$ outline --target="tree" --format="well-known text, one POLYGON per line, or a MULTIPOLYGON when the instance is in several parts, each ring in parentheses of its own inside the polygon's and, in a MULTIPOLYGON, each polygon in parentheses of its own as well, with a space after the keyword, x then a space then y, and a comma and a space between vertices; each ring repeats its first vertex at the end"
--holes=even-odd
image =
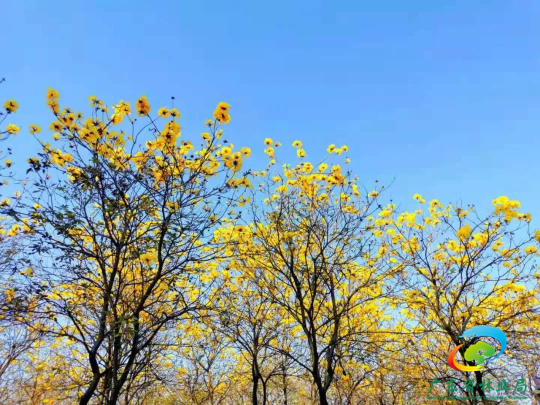
MULTIPOLYGON (((251 402, 255 405, 260 404, 267 405, 269 398, 269 384, 271 379, 286 378, 289 367, 287 360, 279 357, 279 344, 283 345, 288 331, 281 327, 283 313, 275 306, 262 289, 258 288, 251 272, 247 269, 240 272, 241 264, 233 258, 228 263, 228 268, 235 271, 231 274, 225 269, 224 274, 223 286, 220 291, 214 323, 219 326, 219 331, 239 354, 248 366, 252 388, 251 393, 251 402)), ((221 230, 224 234, 228 231, 242 233, 242 227, 235 227, 221 230)), ((230 240, 239 240, 235 236, 231 235, 230 240)), ((283 399, 286 403, 286 392, 283 399)))
MULTIPOLYGON (((275 161, 274 142, 267 138, 267 153, 271 160, 266 171, 253 173, 260 178, 259 192, 252 196, 242 240, 237 245, 236 256, 241 269, 256 280, 262 295, 283 312, 283 325, 291 325, 290 333, 296 341, 290 349, 282 352, 311 375, 320 404, 328 404, 328 391, 335 380, 339 364, 347 358, 349 345, 362 343, 362 352, 376 351, 378 329, 384 318, 385 301, 393 289, 390 279, 394 271, 382 261, 383 251, 373 236, 374 225, 367 219, 378 211, 377 191, 361 196, 356 179, 349 173, 343 173, 340 165, 333 165, 328 171, 328 164, 322 162, 316 170, 311 163, 304 161, 293 167, 285 165, 282 173, 272 173, 275 161)), ((306 156, 300 142, 296 140, 297 155, 302 159, 306 156)), ((328 148, 331 153, 341 154, 348 147, 336 148, 332 145, 328 148)))
MULTIPOLYGON (((11 154, 11 148, 8 147, 6 151, 0 151, 0 204, 0 401, 4 401, 8 398, 10 387, 14 380, 9 375, 16 375, 12 368, 22 356, 26 354, 37 339, 37 335, 21 325, 20 321, 24 316, 24 308, 21 304, 20 297, 22 291, 18 291, 17 284, 17 278, 30 275, 31 269, 24 268, 25 260, 21 258, 21 238, 15 235, 17 228, 4 213, 15 202, 21 197, 20 192, 15 192, 13 203, 9 197, 4 198, 3 190, 8 184, 13 175, 11 170, 13 163, 9 158, 11 154)), ((19 133, 21 128, 10 122, 4 127, 6 119, 17 112, 19 105, 15 100, 11 99, 3 103, 3 111, 0 111, 0 143, 2 144, 19 133)), ((38 131, 37 127, 31 126, 30 131, 38 131)), ((1 79, 0 84, 6 80, 1 79)))
MULTIPOLYGON (((461 390, 469 379, 475 379, 474 391, 468 393, 471 404, 481 402, 473 397, 486 397, 481 384, 486 376, 502 377, 495 365, 486 371, 462 372, 451 369, 447 364, 448 353, 455 347, 464 344, 459 351, 462 364, 470 366, 476 364, 463 358, 469 346, 477 342, 479 337, 468 341, 460 336, 468 329, 477 325, 490 325, 502 329, 508 338, 509 346, 506 355, 526 348, 527 340, 534 339, 537 344, 538 310, 538 276, 535 260, 540 233, 529 229, 530 215, 518 212, 520 204, 503 196, 493 200, 494 210, 491 214, 481 217, 472 206, 466 208, 450 205, 444 206, 435 199, 429 203, 429 214, 421 210, 401 213, 387 212, 388 217, 395 216, 395 221, 388 227, 387 240, 391 256, 398 262, 402 270, 401 282, 405 288, 402 312, 408 320, 395 331, 407 333, 414 341, 409 349, 415 353, 411 358, 416 369, 424 369, 425 381, 432 380, 448 381, 453 378, 461 390)), ((423 197, 415 195, 417 202, 424 204, 423 197)), ((506 375, 512 371, 510 367, 505 369, 506 375)), ((512 363, 511 359, 506 357, 506 364, 512 363)))
POLYGON ((87 119, 68 108, 60 109, 57 92, 49 88, 47 102, 56 119, 50 126, 58 149, 41 140, 43 151, 38 157, 29 159, 30 169, 35 175, 32 196, 12 215, 29 229, 34 242, 30 246, 33 257, 40 258, 42 267, 34 276, 35 292, 41 295, 40 305, 34 311, 36 329, 53 337, 65 339, 74 343, 73 353, 77 361, 86 362, 83 378, 87 383, 78 390, 79 404, 87 404, 96 395, 103 404, 116 404, 124 389, 132 384, 153 359, 154 345, 170 327, 203 307, 207 287, 200 280, 207 263, 215 259, 216 245, 211 232, 223 217, 234 217, 228 211, 237 191, 230 186, 242 187, 248 183, 239 173, 243 156, 249 155, 248 149, 233 153, 232 146, 223 147, 221 124, 229 123, 228 104, 220 103, 214 113, 215 119, 207 122, 210 132, 204 134, 198 151, 190 141, 178 141, 180 130, 178 110, 162 108, 158 111, 159 118, 150 118, 150 105, 144 96, 136 101, 137 115, 147 117, 148 123, 136 131, 138 121, 132 118, 130 103, 122 101, 113 107, 114 113, 109 116, 108 109, 100 99, 90 97, 94 113, 87 119), (151 139, 141 146, 143 129, 148 130, 151 139), (118 130, 124 121, 128 122, 129 132, 118 130), (166 121, 163 129, 158 129, 160 118, 166 121))
POLYGON ((206 313, 204 318, 194 322, 185 324, 178 336, 182 343, 182 349, 180 356, 172 356, 177 359, 178 366, 177 371, 178 391, 181 395, 177 403, 204 405, 202 404, 220 405, 229 403, 237 394, 237 390, 243 376, 242 364, 239 364, 237 358, 228 341, 223 338, 214 324, 210 321, 212 317, 207 318, 206 313))

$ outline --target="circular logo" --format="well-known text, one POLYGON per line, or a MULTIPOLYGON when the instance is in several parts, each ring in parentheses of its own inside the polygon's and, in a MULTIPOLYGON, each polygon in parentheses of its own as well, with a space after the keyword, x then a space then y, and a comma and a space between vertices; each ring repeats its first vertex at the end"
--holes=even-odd
POLYGON ((487 363, 492 361, 499 357, 505 350, 507 342, 507 338, 503 331, 495 327, 484 325, 478 325, 467 330, 459 337, 470 337, 483 336, 495 338, 501 344, 501 350, 498 355, 486 361, 486 357, 492 357, 495 353, 495 348, 486 342, 480 341, 472 345, 465 351, 464 355, 465 361, 476 361, 476 366, 468 366, 457 363, 455 356, 459 350, 464 344, 458 346, 450 352, 448 359, 448 364, 453 368, 457 370, 470 372, 475 371, 485 370, 487 363))

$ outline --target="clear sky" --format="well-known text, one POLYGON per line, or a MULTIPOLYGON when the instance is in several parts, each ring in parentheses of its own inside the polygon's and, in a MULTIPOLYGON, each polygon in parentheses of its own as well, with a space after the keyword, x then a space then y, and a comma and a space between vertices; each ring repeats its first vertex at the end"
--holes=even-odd
MULTIPOLYGON (((88 95, 97 95, 111 105, 121 99, 133 101, 145 93, 154 108, 169 105, 172 94, 182 115, 183 136, 198 136, 218 101, 230 102, 232 122, 226 129, 228 139, 236 145, 262 150, 265 136, 281 141, 288 149, 294 139, 303 140, 309 157, 318 160, 330 143, 349 145, 352 168, 368 186, 376 178, 387 184, 395 177, 390 193, 396 202, 411 202, 414 192, 445 202, 461 201, 489 209, 492 199, 502 194, 521 201, 524 210, 536 216, 535 224, 540 223, 539 191, 540 163, 540 2, 532 0, 454 1, 243 1, 38 1, 20 0, 1 3, 0 76, 8 80, 0 86, 0 99, 15 98, 21 105, 15 121, 25 127, 30 122, 43 126, 42 137, 51 137, 47 128, 53 117, 44 104, 46 88, 50 86, 60 91, 60 102, 89 113, 88 95)), ((13 144, 17 157, 29 157, 29 137, 21 133, 13 144)))

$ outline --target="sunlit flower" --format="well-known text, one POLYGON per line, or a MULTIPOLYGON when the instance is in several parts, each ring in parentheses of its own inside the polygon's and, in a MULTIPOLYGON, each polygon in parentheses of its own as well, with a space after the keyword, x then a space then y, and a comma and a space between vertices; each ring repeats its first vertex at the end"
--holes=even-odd
POLYGON ((4 107, 8 113, 15 113, 17 110, 19 106, 17 102, 14 100, 10 99, 4 103, 4 107))
POLYGON ((17 126, 13 124, 8 124, 6 128, 6 131, 11 134, 15 135, 19 133, 20 132, 20 128, 17 126))
POLYGON ((158 115, 161 117, 166 118, 170 116, 171 114, 170 110, 167 109, 163 107, 161 107, 158 111, 158 115))

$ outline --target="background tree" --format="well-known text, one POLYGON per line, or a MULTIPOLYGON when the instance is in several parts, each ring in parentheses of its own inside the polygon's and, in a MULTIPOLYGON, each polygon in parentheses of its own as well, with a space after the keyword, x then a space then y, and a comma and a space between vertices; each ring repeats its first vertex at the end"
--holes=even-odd
MULTIPOLYGON (((279 378, 281 382, 289 371, 288 360, 279 356, 279 342, 287 332, 281 325, 283 313, 272 302, 267 296, 265 292, 256 286, 257 281, 253 279, 254 273, 249 269, 242 268, 242 264, 233 258, 228 263, 224 275, 223 285, 219 295, 214 322, 218 327, 219 331, 243 359, 249 369, 248 373, 252 388, 251 397, 251 404, 268 404, 270 393, 270 380, 279 378)), ((235 226, 221 231, 229 231, 237 234, 230 237, 233 241, 244 237, 243 227, 235 226)))
MULTIPOLYGON (((0 401, 4 402, 8 400, 13 385, 22 370, 13 370, 20 362, 22 356, 26 355, 39 337, 20 323, 25 316, 23 303, 20 298, 24 296, 24 291, 19 288, 18 278, 31 276, 32 269, 25 266, 25 261, 21 251, 21 237, 17 236, 19 227, 11 221, 7 214, 12 205, 17 203, 21 196, 21 192, 15 192, 12 197, 5 197, 4 190, 14 176, 12 168, 13 163, 10 159, 12 152, 9 146, 4 150, 0 150, 0 309, 0 401)), ((7 122, 7 119, 17 112, 19 105, 15 100, 9 99, 3 103, 3 109, 0 113, 0 144, 4 145, 9 138, 19 134, 20 128, 13 123, 7 122)), ((34 132, 40 130, 35 126, 31 126, 30 131, 34 132)), ((0 84, 4 82, 2 77, 0 84)))
POLYGON ((210 317, 202 321, 185 324, 183 329, 181 354, 177 366, 179 391, 182 395, 177 402, 183 404, 204 404, 219 405, 231 403, 235 399, 240 403, 246 401, 238 401, 236 389, 241 383, 243 375, 243 364, 238 361, 239 356, 233 351, 229 344, 218 331, 212 322, 206 322, 210 317))

